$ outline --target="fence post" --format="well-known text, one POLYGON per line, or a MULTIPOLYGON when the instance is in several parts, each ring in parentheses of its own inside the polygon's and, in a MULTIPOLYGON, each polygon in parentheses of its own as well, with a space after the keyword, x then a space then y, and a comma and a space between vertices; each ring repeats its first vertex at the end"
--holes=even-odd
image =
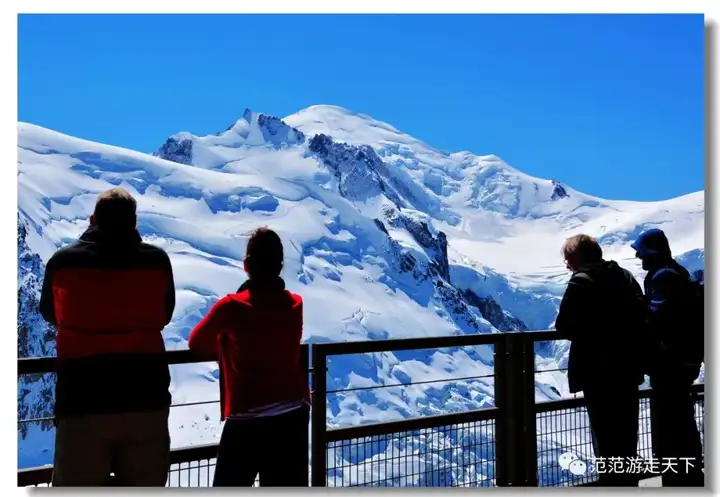
MULTIPOLYGON (((662 438, 661 427, 657 415, 657 402, 656 393, 651 386, 651 390, 648 394, 650 421, 650 442, 651 446, 650 455, 652 462, 661 461, 661 459, 658 455, 658 449, 662 442, 662 438)), ((667 485, 666 478, 663 478, 664 474, 661 477, 661 485, 667 485)))
MULTIPOLYGON (((302 344, 300 351, 300 364, 303 369, 306 373, 306 377, 307 385, 310 386, 311 374, 311 369, 309 359, 309 346, 306 344, 302 344)), ((309 454, 311 446, 310 443, 309 430, 305 430, 306 443, 307 449, 304 453, 304 459, 303 461, 306 467, 310 468, 310 454, 309 454)), ((309 476, 308 474, 307 486, 310 486, 309 476)))
POLYGON ((498 410, 498 415, 495 421, 495 463, 494 474, 497 486, 508 486, 511 479, 508 473, 508 462, 510 458, 508 454, 509 440, 509 428, 507 390, 507 342, 501 337, 494 344, 493 360, 494 366, 494 391, 495 405, 498 410))
POLYGON ((496 468, 495 473, 498 486, 537 486, 537 455, 534 400, 534 342, 518 333, 502 336, 495 346, 494 358, 495 380, 495 404, 499 411, 496 423, 495 449, 496 457, 496 468))
POLYGON ((523 427, 524 431, 523 442, 523 448, 525 456, 525 485, 531 487, 538 487, 537 444, 537 425, 535 405, 535 342, 528 336, 524 336, 522 342, 522 383, 523 427))
POLYGON ((311 487, 323 487, 327 485, 326 462, 327 453, 325 436, 326 432, 326 375, 327 369, 326 356, 321 344, 312 344, 313 379, 311 421, 311 487))

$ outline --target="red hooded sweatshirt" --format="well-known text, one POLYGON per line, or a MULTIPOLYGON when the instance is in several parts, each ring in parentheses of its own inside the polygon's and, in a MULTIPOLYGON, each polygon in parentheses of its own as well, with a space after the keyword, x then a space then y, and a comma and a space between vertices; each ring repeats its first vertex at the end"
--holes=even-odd
POLYGON ((282 402, 309 401, 308 378, 306 368, 300 361, 300 351, 303 323, 303 303, 301 297, 286 290, 284 282, 280 277, 270 282, 257 282, 249 280, 234 294, 228 295, 216 303, 207 315, 192 331, 189 338, 189 348, 209 357, 217 358, 220 367, 221 419, 261 407, 282 402))

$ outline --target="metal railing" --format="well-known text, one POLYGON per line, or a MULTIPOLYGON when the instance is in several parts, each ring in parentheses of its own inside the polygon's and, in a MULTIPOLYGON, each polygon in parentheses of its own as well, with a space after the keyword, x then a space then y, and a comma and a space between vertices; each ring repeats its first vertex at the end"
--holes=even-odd
MULTIPOLYGON (((593 485, 597 480, 597 474, 576 475, 559 465, 559 456, 565 452, 574 452, 589 459, 594 457, 584 398, 580 397, 541 402, 535 402, 536 380, 535 343, 561 340, 554 331, 545 331, 393 340, 312 344, 313 382, 313 403, 311 441, 313 486, 544 486, 593 485), (336 356, 430 349, 468 348, 480 346, 493 347, 493 371, 487 384, 492 384, 494 405, 486 408, 431 416, 339 428, 328 428, 326 420, 328 395, 344 390, 327 390, 328 363, 336 356)), ((638 454, 645 459, 652 457, 650 399, 654 391, 648 389, 639 391, 640 409, 638 454)), ((702 434, 704 413, 704 386, 695 384, 696 415, 702 434)), ((366 390, 448 381, 459 382, 478 377, 463 377, 399 384, 362 387, 366 390)), ((638 480, 658 475, 638 473, 638 480)), ((349 388, 345 392, 361 389, 349 388)))
MULTIPOLYGON (((166 487, 211 487, 213 479, 218 443, 212 443, 171 449, 170 454, 170 465, 166 487)), ((52 465, 38 467, 18 469, 18 487, 47 486, 52 482, 52 465)), ((29 375, 39 375, 57 372, 57 359, 52 357, 18 359, 18 376, 29 375)), ((163 354, 167 361, 168 365, 176 365, 208 362, 212 361, 189 350, 171 350, 163 354)), ((50 415, 32 419, 18 420, 19 425, 26 423, 52 421, 54 417, 50 415)), ((219 400, 173 404, 170 407, 182 407, 213 403, 219 403, 219 400)), ((309 349, 308 345, 301 345, 301 364, 309 365, 308 357, 309 349)), ((114 481, 110 478, 106 484, 111 487, 114 481)), ((312 374, 312 369, 308 367, 308 375, 312 374)), ((260 485, 257 479, 254 486, 260 485)))
MULTIPOLYGON (((170 466, 166 486, 173 487, 211 487, 217 451, 217 444, 208 444, 188 447, 172 450, 170 454, 170 466)), ((38 468, 28 468, 18 470, 18 487, 47 486, 51 483, 53 467, 49 465, 38 468)), ((113 486, 112 478, 108 478, 107 486, 113 486)))
MULTIPOLYGON (((312 486, 455 486, 459 487, 592 485, 597 478, 591 474, 575 475, 558 465, 558 455, 567 451, 592 458, 592 445, 584 399, 580 397, 540 402, 535 401, 536 375, 549 370, 538 371, 535 366, 535 346, 537 342, 561 340, 553 331, 451 336, 447 337, 311 344, 302 348, 304 365, 311 353, 312 403, 310 439, 312 486), (393 352, 397 355, 411 351, 447 349, 471 350, 478 347, 492 348, 491 374, 335 389, 328 389, 328 366, 336 356, 393 352), (328 400, 331 396, 377 389, 405 389, 442 383, 454 382, 471 389, 488 388, 492 391, 490 405, 479 409, 448 408, 448 412, 430 415, 425 412, 418 417, 338 427, 328 426, 327 413, 328 400)), ((172 450, 168 486, 211 486, 218 445, 210 444, 172 450)), ((650 402, 653 390, 640 390, 640 410, 638 455, 648 458, 652 447, 650 402)), ((56 372, 55 358, 18 360, 18 375, 56 372)), ((18 486, 28 486, 49 483, 53 467, 18 470, 18 486)), ((166 354, 170 365, 209 361, 189 351, 171 351, 166 354)), ((696 415, 704 441, 704 386, 695 384, 696 415)), ((637 475, 639 479, 658 475, 637 475)))
MULTIPOLYGON (((577 475, 560 466, 558 462, 560 455, 566 452, 573 453, 586 462, 594 458, 589 421, 583 397, 536 403, 538 449, 537 454, 537 478, 539 486, 565 486, 594 485, 597 481, 597 473, 589 473, 577 475)), ((639 391, 638 447, 636 452, 642 460, 643 468, 635 473, 638 480, 661 476, 659 472, 651 472, 647 463, 653 456, 651 399, 654 393, 650 388, 639 391)), ((698 384, 691 387, 695 397, 695 418, 699 428, 704 454, 704 385, 698 384)))

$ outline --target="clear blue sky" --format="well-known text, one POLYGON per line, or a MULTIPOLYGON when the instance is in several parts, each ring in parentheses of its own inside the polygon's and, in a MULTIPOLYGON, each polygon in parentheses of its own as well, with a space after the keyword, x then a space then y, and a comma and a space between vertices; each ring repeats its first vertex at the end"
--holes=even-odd
POLYGON ((185 130, 201 135, 221 131, 241 116, 245 107, 283 117, 313 104, 333 104, 368 114, 441 149, 499 155, 513 166, 535 176, 558 179, 584 192, 610 198, 647 200, 668 198, 704 188, 704 21, 702 16, 635 15, 631 16, 488 16, 322 16, 172 15, 138 16, 22 15, 19 19, 19 119, 77 136, 147 152, 155 151, 169 135, 185 130))

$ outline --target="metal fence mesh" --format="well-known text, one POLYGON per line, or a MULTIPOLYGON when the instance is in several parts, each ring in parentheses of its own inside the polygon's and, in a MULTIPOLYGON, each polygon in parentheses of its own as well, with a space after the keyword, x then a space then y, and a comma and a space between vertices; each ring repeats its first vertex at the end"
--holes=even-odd
MULTIPOLYGON (((587 411, 585 407, 554 410, 537 414, 538 486, 572 486, 589 484, 597 481, 597 473, 590 470, 592 461, 595 456, 587 411), (588 471, 583 474, 576 474, 560 464, 560 457, 565 453, 570 453, 586 463, 588 471)), ((644 461, 649 461, 652 457, 652 437, 650 417, 650 399, 641 397, 638 433, 638 456, 644 461)), ((700 431, 704 455, 704 396, 697 396, 695 404, 695 417, 700 431)), ((639 479, 650 478, 659 475, 643 473, 639 475, 639 479)))
POLYGON ((204 459, 206 460, 190 461, 171 465, 168 476, 167 487, 211 487, 213 479, 216 459, 204 459))
POLYGON ((495 486, 494 419, 371 436, 327 443, 327 486, 338 487, 363 486, 383 487, 412 486, 486 487, 495 486))
POLYGON ((559 461, 562 454, 569 452, 575 454, 579 459, 588 460, 593 456, 589 422, 585 408, 571 408, 539 413, 536 418, 537 430, 537 458, 538 470, 537 474, 539 486, 559 486, 576 485, 589 483, 593 479, 588 475, 575 475, 566 469, 562 468, 559 461))
MULTIPOLYGON (((216 458, 177 463, 170 466, 166 487, 189 487, 193 488, 202 487, 212 487, 216 462, 216 458)), ((259 487, 259 476, 256 477, 253 487, 259 487)))
POLYGON ((704 395, 698 395, 695 400, 695 418, 699 429, 702 446, 703 458, 703 466, 704 464, 705 447, 704 432, 704 421, 705 417, 704 404, 704 395))

